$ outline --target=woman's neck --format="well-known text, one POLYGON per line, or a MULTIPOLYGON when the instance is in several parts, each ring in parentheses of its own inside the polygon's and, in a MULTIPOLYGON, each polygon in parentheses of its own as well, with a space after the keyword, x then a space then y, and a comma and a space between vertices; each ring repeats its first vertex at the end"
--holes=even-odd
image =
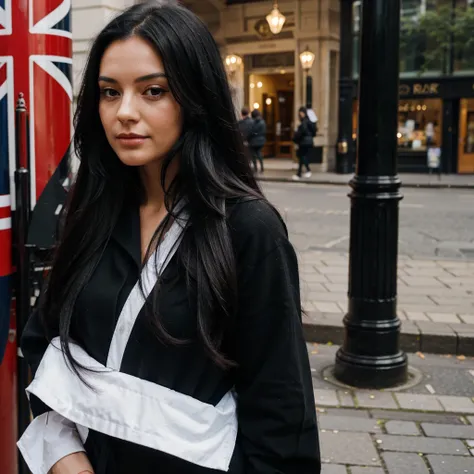
MULTIPOLYGON (((157 163, 153 163, 143 166, 140 170, 141 179, 145 190, 146 198, 144 205, 144 207, 158 211, 163 208, 165 199, 165 192, 161 184, 162 162, 157 163)), ((165 187, 168 188, 176 176, 178 167, 178 160, 175 158, 168 167, 165 182, 165 187)))

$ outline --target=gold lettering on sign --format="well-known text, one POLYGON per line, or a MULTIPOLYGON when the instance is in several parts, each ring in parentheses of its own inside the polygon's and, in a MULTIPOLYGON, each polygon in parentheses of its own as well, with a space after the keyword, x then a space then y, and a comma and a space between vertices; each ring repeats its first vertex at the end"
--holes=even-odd
POLYGON ((405 84, 401 84, 399 87, 399 94, 402 95, 409 95, 410 93, 410 86, 409 86, 405 84))
POLYGON ((413 94, 418 95, 435 95, 439 94, 439 83, 433 83, 429 84, 414 84, 413 87, 413 94))

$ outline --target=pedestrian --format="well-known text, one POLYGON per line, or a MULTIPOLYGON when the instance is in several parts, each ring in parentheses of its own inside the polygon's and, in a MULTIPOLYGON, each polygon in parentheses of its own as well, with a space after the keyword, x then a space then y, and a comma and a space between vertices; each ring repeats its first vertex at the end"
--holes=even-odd
POLYGON ((250 112, 247 107, 243 107, 241 111, 241 120, 239 120, 238 124, 244 145, 245 154, 248 160, 251 160, 251 153, 249 149, 249 144, 248 142, 251 131, 253 125, 253 121, 250 116, 250 112))
MULTIPOLYGON (((308 178, 312 175, 309 165, 308 154, 313 147, 313 139, 316 135, 317 130, 315 121, 310 120, 306 107, 300 107, 299 114, 300 123, 293 137, 293 142, 298 145, 297 156, 299 160, 298 170, 297 174, 293 176, 293 180, 299 180, 303 177, 308 178), (302 176, 303 166, 306 168, 306 173, 302 176)), ((316 116, 313 111, 312 115, 316 116)))
POLYGON ((253 124, 253 120, 250 116, 250 112, 247 107, 243 107, 241 111, 241 119, 238 123, 240 132, 241 132, 244 143, 244 145, 248 147, 249 136, 251 132, 253 124))
POLYGON ((35 312, 26 325, 21 342, 22 351, 32 370, 33 380, 27 390, 34 419, 17 444, 33 474, 91 473, 96 474, 199 474, 225 472, 232 474, 320 474, 320 459, 311 372, 302 330, 297 259, 281 217, 263 195, 246 160, 219 49, 205 25, 183 6, 152 3, 133 5, 110 22, 93 43, 80 90, 75 118, 75 149, 81 159, 77 177, 69 196, 53 264, 35 312))
POLYGON ((254 109, 251 114, 253 121, 252 128, 249 137, 249 146, 251 153, 253 165, 255 173, 258 173, 257 160, 260 164, 260 172, 264 173, 264 166, 263 161, 262 150, 265 144, 266 140, 266 124, 258 110, 254 109))

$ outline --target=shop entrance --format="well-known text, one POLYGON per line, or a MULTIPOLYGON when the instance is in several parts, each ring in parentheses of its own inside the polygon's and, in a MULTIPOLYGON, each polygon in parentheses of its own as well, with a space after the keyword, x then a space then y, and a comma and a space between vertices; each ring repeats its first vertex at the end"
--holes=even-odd
POLYGON ((290 158, 293 153, 293 145, 292 141, 293 129, 294 99, 294 73, 282 73, 278 74, 249 74, 249 103, 251 109, 259 109, 267 125, 267 140, 263 152, 265 157, 290 158))
POLYGON ((458 173, 474 173, 474 99, 461 99, 460 104, 459 142, 458 157, 458 173))

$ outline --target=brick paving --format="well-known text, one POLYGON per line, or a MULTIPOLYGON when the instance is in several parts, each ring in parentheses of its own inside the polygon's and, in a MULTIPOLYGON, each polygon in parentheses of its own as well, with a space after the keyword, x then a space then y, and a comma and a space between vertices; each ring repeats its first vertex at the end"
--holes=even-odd
MULTIPOLYGON (((398 268, 398 315, 402 322, 402 349, 413 352, 419 351, 470 355, 474 355, 474 261, 419 259, 400 256, 398 268)), ((343 335, 342 319, 347 309, 348 267, 348 255, 336 252, 312 251, 299 253, 301 287, 303 306, 306 312, 305 325, 307 339, 313 342, 331 342, 341 344, 343 335)))
POLYGON ((468 415, 474 407, 473 399, 466 397, 449 397, 452 404, 446 405, 444 396, 388 392, 372 390, 343 390, 319 389, 315 391, 318 416, 321 434, 322 474, 474 474, 474 417, 468 415), (356 408, 345 409, 341 404, 341 393, 352 399, 356 408), (389 405, 392 409, 376 410, 364 407, 370 399, 373 405, 389 405), (429 418, 429 422, 422 421, 429 418))

